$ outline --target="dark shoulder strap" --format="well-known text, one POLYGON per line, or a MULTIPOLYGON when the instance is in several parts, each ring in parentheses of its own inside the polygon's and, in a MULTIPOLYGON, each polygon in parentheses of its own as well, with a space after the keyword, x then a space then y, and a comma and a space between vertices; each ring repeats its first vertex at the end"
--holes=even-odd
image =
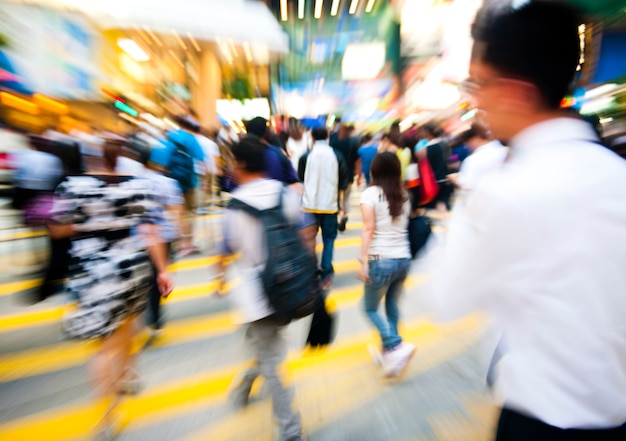
POLYGON ((247 204, 240 200, 234 198, 229 201, 227 208, 232 209, 236 209, 241 210, 249 214, 254 217, 260 217, 262 211, 248 204, 247 204))

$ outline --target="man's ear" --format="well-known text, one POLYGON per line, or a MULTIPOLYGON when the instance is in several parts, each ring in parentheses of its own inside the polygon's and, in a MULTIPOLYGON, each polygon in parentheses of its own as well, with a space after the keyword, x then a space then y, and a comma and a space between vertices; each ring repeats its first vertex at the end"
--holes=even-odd
POLYGON ((517 112, 525 114, 533 114, 543 107, 543 101, 540 93, 537 87, 533 84, 526 81, 511 79, 505 79, 506 85, 506 92, 501 98, 509 107, 517 110, 517 112))

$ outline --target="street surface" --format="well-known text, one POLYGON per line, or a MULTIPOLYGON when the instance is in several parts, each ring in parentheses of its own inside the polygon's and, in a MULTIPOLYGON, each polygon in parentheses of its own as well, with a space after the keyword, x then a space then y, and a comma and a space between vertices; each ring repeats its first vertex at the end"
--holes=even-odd
MULTIPOLYGON (((484 384, 490 342, 483 331, 483 320, 476 315, 442 325, 429 321, 428 295, 429 265, 446 229, 438 225, 427 254, 414 263, 401 304, 402 319, 401 335, 419 348, 403 378, 392 380, 383 379, 368 354, 367 345, 379 343, 376 335, 362 311, 362 285, 356 277, 361 225, 357 194, 353 194, 348 229, 337 238, 335 249, 336 280, 330 296, 337 308, 338 324, 336 341, 326 350, 303 350, 310 319, 291 323, 285 334, 290 348, 284 375, 296 389, 296 404, 302 415, 305 429, 311 441, 464 441, 491 441, 497 411, 484 384)), ((140 394, 124 399, 119 420, 121 441, 165 440, 200 441, 277 440, 278 432, 271 416, 271 404, 260 381, 250 404, 245 410, 234 411, 227 402, 229 384, 249 364, 243 334, 227 299, 213 298, 215 253, 220 236, 220 210, 197 218, 196 240, 203 252, 173 264, 177 288, 164 306, 167 323, 161 335, 152 341, 144 331, 136 343, 141 352, 140 372, 144 386, 140 394)), ((17 227, 8 210, 1 211, 0 262, 3 269, 0 288, 0 441, 85 440, 98 417, 88 379, 86 362, 96 349, 95 344, 63 339, 59 322, 67 301, 62 294, 30 307, 19 303, 24 291, 37 285, 36 268, 45 262, 46 238, 43 233, 17 227)))

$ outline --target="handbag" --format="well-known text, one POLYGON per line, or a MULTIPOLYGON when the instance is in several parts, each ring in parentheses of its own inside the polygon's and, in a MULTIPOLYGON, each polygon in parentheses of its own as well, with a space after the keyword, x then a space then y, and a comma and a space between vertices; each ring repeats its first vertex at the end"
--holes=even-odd
POLYGON ((411 257, 414 259, 427 242, 432 232, 431 220, 426 216, 421 215, 409 219, 408 232, 408 236, 410 247, 411 257))
POLYGON ((418 160, 418 165, 420 180, 420 196, 419 205, 425 205, 432 201, 437 195, 439 191, 439 187, 430 163, 426 157, 425 157, 418 160))
POLYGON ((322 297, 319 298, 316 310, 314 311, 309 332, 306 341, 306 346, 313 348, 321 347, 329 345, 334 340, 336 328, 336 312, 333 311, 332 305, 327 305, 328 300, 326 300, 322 297))

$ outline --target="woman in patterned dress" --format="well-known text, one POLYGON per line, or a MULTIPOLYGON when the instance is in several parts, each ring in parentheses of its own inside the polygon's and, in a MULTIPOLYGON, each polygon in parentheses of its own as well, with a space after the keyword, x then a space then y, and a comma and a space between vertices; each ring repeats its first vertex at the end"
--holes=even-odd
POLYGON ((166 268, 165 247, 159 240, 155 225, 162 214, 162 206, 150 181, 136 177, 118 175, 115 170, 121 144, 110 141, 104 145, 101 165, 96 162, 86 175, 67 177, 57 189, 49 230, 52 238, 70 238, 71 242, 67 290, 77 301, 78 307, 63 319, 65 331, 74 338, 95 338, 100 340, 100 349, 91 361, 90 372, 104 415, 96 430, 96 439, 104 440, 113 439, 112 414, 120 394, 126 386, 137 382, 134 358, 131 353, 134 319, 146 308, 152 272, 151 260, 158 272, 157 278, 162 294, 166 297, 174 287, 166 268))

